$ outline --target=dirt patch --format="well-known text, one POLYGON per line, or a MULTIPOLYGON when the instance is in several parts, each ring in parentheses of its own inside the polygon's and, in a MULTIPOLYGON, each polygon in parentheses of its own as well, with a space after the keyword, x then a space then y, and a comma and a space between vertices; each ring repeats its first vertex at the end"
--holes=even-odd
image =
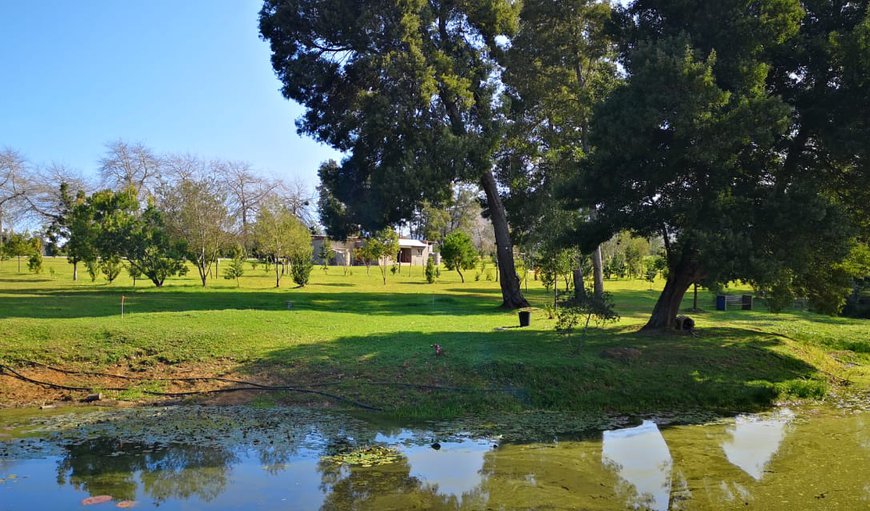
MULTIPOLYGON (((92 403, 104 406, 114 403, 128 403, 151 402, 179 398, 174 396, 161 397, 147 392, 183 393, 188 392, 202 392, 236 386, 235 380, 263 384, 269 382, 259 381, 255 375, 239 375, 232 370, 235 364, 228 361, 214 361, 199 364, 153 365, 146 371, 124 365, 114 366, 99 370, 71 366, 51 367, 35 364, 22 365, 10 368, 20 375, 47 385, 26 381, 7 371, 0 372, 0 407, 19 407, 48 405, 54 403, 83 401, 89 394, 102 393, 103 399, 92 403), (74 387, 80 390, 53 387, 74 387)), ((247 402, 253 398, 245 392, 240 392, 227 402, 247 402)))
POLYGON ((171 404, 182 403, 208 404, 225 406, 258 403, 274 403, 302 405, 314 407, 330 407, 335 405, 328 396, 309 393, 266 389, 261 387, 321 387, 310 378, 292 381, 282 376, 290 376, 271 368, 262 368, 258 371, 238 372, 238 363, 228 360, 217 360, 195 364, 153 364, 145 371, 140 367, 118 365, 98 370, 72 366, 52 367, 39 364, 24 364, 10 368, 18 375, 8 371, 0 372, 0 407, 36 407, 60 404, 83 403, 98 406, 128 406, 159 403, 171 404), (84 403, 87 397, 98 392, 102 398, 84 403))

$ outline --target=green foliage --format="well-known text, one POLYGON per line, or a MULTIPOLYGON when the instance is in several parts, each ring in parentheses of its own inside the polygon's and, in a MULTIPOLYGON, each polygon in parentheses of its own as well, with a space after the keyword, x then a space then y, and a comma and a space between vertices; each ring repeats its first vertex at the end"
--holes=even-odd
MULTIPOLYGON (((503 38, 516 33, 521 3, 507 0, 441 3, 421 2, 359 2, 355 0, 266 0, 260 12, 260 33, 272 49, 272 66, 283 85, 282 94, 304 106, 305 112, 297 122, 298 130, 348 155, 341 162, 322 165, 319 170, 322 219, 332 236, 350 233, 355 224, 368 233, 390 225, 413 222, 424 199, 444 205, 457 182, 482 186, 503 256, 501 264, 508 274, 514 274, 513 259, 507 257, 511 237, 493 168, 505 117, 500 107, 500 64, 496 59, 503 51, 503 38)), ((501 280, 505 305, 515 308, 526 304, 515 278, 501 280)))
MULTIPOLYGON (((138 266, 143 275, 149 278, 157 287, 161 287, 166 279, 174 275, 183 275, 189 270, 184 263, 184 254, 183 245, 177 240, 172 238, 166 230, 163 214, 153 204, 149 204, 139 217, 131 216, 129 222, 120 230, 116 232, 123 241, 123 249, 119 252, 125 256, 131 265, 138 266)), ((108 251, 108 256, 118 254, 108 251)))
POLYGON ((85 262, 86 270, 91 280, 91 282, 95 282, 99 275, 101 271, 100 266, 97 260, 89 260, 85 262))
POLYGON ((451 182, 456 178, 477 182, 490 166, 496 130, 491 129, 497 114, 494 103, 497 90, 488 82, 496 64, 492 58, 497 36, 516 31, 519 5, 504 0, 436 5, 423 2, 360 3, 353 0, 328 1, 308 0, 290 2, 266 0, 260 14, 260 32, 273 48, 272 64, 283 84, 284 96, 303 105, 307 111, 298 122, 300 131, 349 154, 343 162, 321 165, 321 212, 329 212, 323 223, 332 236, 350 235, 353 223, 370 230, 413 219, 422 197, 441 204, 449 195, 451 182))
MULTIPOLYGON (((546 289, 550 290, 554 286, 558 287, 558 282, 561 277, 570 283, 569 278, 576 264, 577 256, 576 250, 545 247, 538 256, 536 262, 536 266, 539 271, 539 276, 546 289)), ((566 283, 566 290, 569 286, 566 283)))
POLYGON ((167 231, 172 238, 178 241, 182 248, 184 257, 196 267, 204 287, 211 268, 228 238, 228 214, 225 195, 215 177, 191 177, 162 188, 161 209, 167 231))
POLYGON ((437 269, 433 257, 429 257, 426 264, 425 271, 425 276, 427 283, 431 284, 435 283, 437 278, 436 273, 437 269))
POLYGON ((323 240, 323 244, 321 245, 318 257, 321 261, 321 268, 325 273, 328 272, 330 261, 336 256, 336 252, 333 249, 328 238, 323 240))
POLYGON ((652 286, 658 276, 666 271, 667 263, 666 258, 660 255, 648 256, 643 259, 644 275, 644 280, 648 282, 652 286))
POLYGON ((159 288, 169 276, 186 273, 187 269, 183 260, 183 245, 169 235, 162 212, 152 202, 141 212, 136 190, 132 188, 117 192, 107 190, 95 193, 89 197, 80 196, 71 212, 69 250, 71 260, 84 261, 93 281, 99 272, 98 261, 126 259, 131 267, 136 267, 138 273, 147 277, 159 288))
MULTIPOLYGON (((238 288, 240 285, 240 279, 245 273, 245 256, 244 249, 239 246, 234 249, 232 258, 224 269, 224 279, 229 280, 235 280, 238 288)), ((251 269, 256 270, 255 266, 251 269)))
MULTIPOLYGON (((311 257, 311 237, 310 230, 282 203, 274 197, 261 205, 254 228, 254 235, 260 256, 269 256, 275 264, 275 273, 276 287, 280 287, 281 273, 278 261, 291 259, 298 262, 306 258, 310 261, 311 257)), ((301 278, 304 272, 300 273, 301 278)))
POLYGON ((27 257, 34 253, 38 239, 26 235, 21 233, 13 233, 7 237, 4 243, 4 250, 6 254, 11 257, 16 257, 18 261, 18 271, 21 272, 21 261, 22 257, 27 257))
MULTIPOLYGON (((831 270, 846 254, 853 227, 843 203, 832 198, 846 191, 838 177, 860 160, 860 150, 842 154, 834 148, 856 134, 827 128, 857 117, 854 110, 866 112, 866 101, 847 100, 848 87, 828 85, 846 79, 845 67, 832 70, 823 53, 833 50, 812 47, 850 31, 867 13, 853 5, 833 13, 818 5, 789 0, 764 6, 765 15, 758 15, 736 2, 667 1, 634 2, 621 18, 627 83, 617 88, 598 109, 591 128, 592 154, 565 195, 574 199, 573 208, 597 203, 596 216, 577 231, 588 249, 624 228, 641 237, 662 236, 668 253, 670 292, 662 297, 647 327, 666 328, 673 322, 674 306, 693 282, 725 282, 742 277, 762 286, 775 283, 813 291, 822 280, 813 275, 825 271, 832 280, 831 270), (829 102, 838 106, 819 116, 816 107, 829 102), (846 104, 863 105, 850 112, 846 104)), ((867 128, 848 123, 864 134, 867 128)), ((853 91, 867 89, 853 82, 853 91)))
POLYGON ((617 322, 621 316, 616 312, 612 294, 606 292, 596 296, 592 288, 588 288, 579 296, 573 295, 568 299, 561 301, 555 312, 556 320, 556 331, 565 334, 570 334, 582 322, 583 327, 580 337, 580 346, 584 341, 591 321, 597 326, 617 322))
POLYGON ((104 258, 100 260, 99 265, 100 270, 103 274, 108 282, 111 283, 120 275, 123 267, 119 257, 115 256, 115 257, 104 258))
POLYGON ((564 202, 558 191, 590 150, 589 129, 594 107, 618 84, 614 39, 608 29, 612 12, 607 3, 584 0, 530 0, 523 2, 518 32, 500 60, 505 67, 504 75, 506 115, 510 120, 498 162, 500 180, 505 186, 505 203, 511 225, 524 246, 542 241, 561 247, 575 247, 573 229, 588 213, 589 203, 568 211, 559 211, 564 202))
POLYGON ((396 258, 400 250, 398 234, 391 228, 384 228, 377 232, 366 240, 363 246, 362 254, 364 259, 370 261, 374 260, 378 261, 384 285, 386 285, 386 276, 387 272, 388 258, 396 258))
POLYGON ((40 251, 34 251, 28 260, 28 267, 29 271, 35 274, 41 274, 43 270, 43 257, 40 251))
POLYGON ((478 255, 470 237, 465 232, 459 231, 454 231, 445 237, 440 250, 441 256, 445 266, 449 270, 456 270, 464 284, 465 280, 461 270, 469 270, 476 267, 478 259, 478 255))
POLYGON ((73 264, 81 262, 96 261, 98 257, 96 241, 99 232, 94 217, 95 212, 92 198, 88 199, 84 193, 80 191, 71 205, 63 226, 68 238, 64 248, 67 254, 68 261, 73 264))
POLYGON ((289 257, 289 262, 291 266, 291 275, 292 279, 299 287, 303 287, 309 283, 312 269, 314 265, 312 261, 312 252, 310 246, 307 251, 304 248, 296 251, 289 257))
POLYGON ((128 274, 132 280, 133 285, 135 286, 137 279, 141 278, 142 274, 140 269, 136 266, 133 265, 128 262, 126 266, 128 274))

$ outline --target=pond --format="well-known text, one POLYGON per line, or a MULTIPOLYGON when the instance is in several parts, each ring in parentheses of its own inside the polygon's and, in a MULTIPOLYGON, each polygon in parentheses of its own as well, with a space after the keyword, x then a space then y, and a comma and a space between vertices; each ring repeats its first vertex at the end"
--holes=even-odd
POLYGON ((555 416, 533 417, 522 415, 514 423, 476 422, 397 425, 354 415, 299 409, 173 407, 108 410, 0 411, 0 511, 43 509, 104 509, 122 507, 141 509, 375 509, 655 509, 870 509, 870 412, 813 408, 781 409, 763 415, 744 415, 692 425, 667 425, 665 420, 615 421, 605 432, 564 434, 542 425, 555 416))

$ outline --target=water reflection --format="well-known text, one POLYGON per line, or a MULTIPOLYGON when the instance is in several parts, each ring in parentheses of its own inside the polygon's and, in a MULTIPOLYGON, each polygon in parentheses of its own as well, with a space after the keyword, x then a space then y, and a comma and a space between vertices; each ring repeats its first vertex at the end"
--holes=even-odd
POLYGON ((625 491, 629 496, 630 503, 633 507, 663 511, 668 509, 671 486, 671 478, 672 460, 669 449, 656 424, 650 421, 645 421, 638 427, 607 431, 603 432, 602 449, 602 463, 614 469, 629 486, 625 491))
POLYGON ((140 483, 143 492, 158 504, 170 499, 186 499, 196 497, 206 502, 211 501, 223 492, 227 485, 227 467, 238 461, 238 457, 227 449, 182 445, 167 447, 138 443, 124 442, 114 439, 100 438, 66 446, 66 452, 57 463, 57 482, 62 485, 68 483, 73 487, 90 495, 110 495, 117 500, 136 500, 140 483))
POLYGON ((791 410, 783 409, 780 413, 762 418, 757 416, 743 415, 736 417, 734 425, 726 429, 731 438, 722 443, 722 448, 729 462, 738 467, 757 481, 761 480, 764 475, 765 469, 779 449, 787 432, 786 426, 793 420, 794 414, 791 410))
POLYGON ((770 415, 745 417, 698 426, 659 427, 649 420, 636 427, 606 431, 599 436, 549 442, 505 443, 496 447, 486 439, 439 435, 427 430, 397 429, 380 433, 376 426, 348 427, 307 422, 285 430, 277 421, 267 427, 245 430, 230 439, 206 432, 214 441, 185 433, 168 440, 148 426, 150 441, 135 440, 134 436, 98 436, 86 428, 76 441, 47 440, 51 449, 42 454, 0 444, 0 509, 7 511, 39 508, 74 509, 85 496, 110 495, 116 500, 138 500, 137 509, 309 509, 313 510, 468 509, 732 509, 749 505, 759 509, 870 509, 870 432, 866 427, 870 414, 811 416, 798 422, 791 410, 770 415), (398 453, 388 464, 346 464, 323 455, 355 451, 369 445, 388 445, 398 453), (12 473, 16 482, 2 481, 12 473), (437 438, 439 450, 431 447, 437 438))

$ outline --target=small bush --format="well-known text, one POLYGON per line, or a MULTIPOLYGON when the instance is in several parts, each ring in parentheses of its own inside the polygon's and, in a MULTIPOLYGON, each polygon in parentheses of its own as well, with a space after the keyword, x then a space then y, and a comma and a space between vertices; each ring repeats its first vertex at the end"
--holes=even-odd
POLYGON ((111 283, 121 274, 122 266, 120 259, 116 257, 100 260, 99 268, 109 283, 111 283))
POLYGON ((314 265, 311 259, 311 255, 307 253, 302 253, 290 257, 291 271, 291 275, 292 279, 298 286, 303 287, 309 283, 310 279, 310 275, 314 265))
POLYGON ((238 288, 240 285, 240 278, 245 274, 244 263, 244 258, 241 254, 237 254, 230 262, 224 272, 224 279, 229 280, 236 280, 238 288))
POLYGON ((37 274, 41 274, 43 267, 43 258, 41 253, 35 252, 29 257, 28 262, 28 268, 32 273, 37 274))
POLYGON ((434 263, 434 258, 428 258, 425 270, 425 276, 428 284, 432 284, 436 282, 437 277, 436 273, 437 269, 434 263))
POLYGON ((95 282, 101 271, 98 262, 95 260, 91 261, 86 261, 86 264, 85 264, 87 272, 91 279, 91 282, 95 282))
POLYGON ((560 302, 556 315, 557 322, 556 329, 559 333, 569 334, 582 323, 583 327, 581 335, 581 343, 584 338, 591 322, 598 326, 611 322, 619 321, 619 314, 615 311, 613 299, 611 293, 604 293, 600 295, 596 295, 591 288, 587 288, 585 293, 579 297, 574 296, 560 302))

